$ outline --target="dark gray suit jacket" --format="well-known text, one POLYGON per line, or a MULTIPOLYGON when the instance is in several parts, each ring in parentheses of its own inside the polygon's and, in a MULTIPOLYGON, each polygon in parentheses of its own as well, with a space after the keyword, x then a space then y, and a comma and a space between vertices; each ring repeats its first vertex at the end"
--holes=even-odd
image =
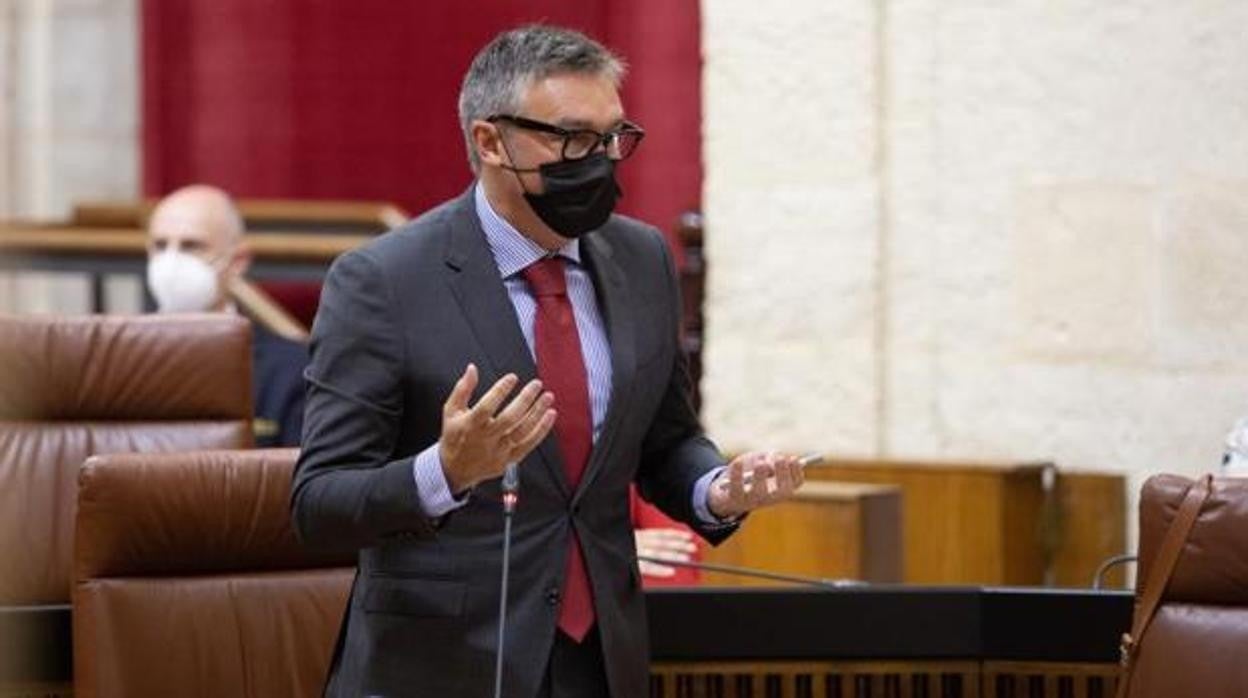
MULTIPOLYGON (((329 271, 312 334, 303 448, 293 480, 292 505, 295 529, 308 545, 358 548, 358 570, 328 681, 328 696, 489 696, 492 686, 501 564, 502 517, 498 479, 476 487, 467 505, 434 522, 422 513, 412 471, 412 456, 439 439, 442 405, 468 362, 476 362, 482 377, 474 400, 507 371, 527 381, 537 372, 476 215, 472 191, 336 260, 329 271)), ((647 695, 648 630, 629 514, 628 485, 635 480, 646 498, 716 543, 732 531, 705 527, 691 509, 695 480, 723 461, 702 433, 689 403, 689 380, 678 342, 680 308, 677 283, 665 243, 656 229, 615 215, 603 228, 582 237, 582 256, 593 279, 612 349, 613 392, 604 424, 579 488, 570 490, 553 433, 520 466, 521 488, 512 541, 505 696, 531 698, 540 683, 555 634, 558 597, 571 530, 578 532, 591 581, 612 695, 630 698, 647 695)))

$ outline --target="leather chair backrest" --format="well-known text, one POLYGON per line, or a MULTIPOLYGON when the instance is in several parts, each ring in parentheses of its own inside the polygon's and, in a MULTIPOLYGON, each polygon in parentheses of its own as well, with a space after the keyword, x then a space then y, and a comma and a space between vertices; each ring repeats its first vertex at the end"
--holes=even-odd
POLYGON ((58 316, 0 317, 0 606, 69 603, 77 475, 85 459, 92 454, 143 451, 178 451, 209 448, 243 448, 251 445, 251 374, 250 325, 243 319, 223 314, 178 316, 58 316))
POLYGON ((271 450, 95 456, 81 472, 75 560, 74 633, 75 695, 80 697, 251 696, 270 698, 320 695, 354 572, 355 552, 326 553, 304 550, 294 535, 289 512, 290 483, 297 450, 271 450))
MULTIPOLYGON (((1134 698, 1197 696, 1208 698, 1243 696, 1248 689, 1248 478, 1214 478, 1212 489, 1184 545, 1156 613, 1141 642, 1131 692, 1134 698)), ((1147 579, 1161 542, 1192 480, 1172 475, 1150 477, 1142 490, 1140 508, 1139 580, 1147 579)))

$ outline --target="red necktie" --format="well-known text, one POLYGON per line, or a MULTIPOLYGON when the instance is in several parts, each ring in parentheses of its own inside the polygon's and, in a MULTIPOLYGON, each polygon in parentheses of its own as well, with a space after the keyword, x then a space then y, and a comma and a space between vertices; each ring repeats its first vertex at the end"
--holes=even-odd
MULTIPOLYGON (((539 261, 522 271, 536 298, 535 351, 539 378, 554 397, 554 406, 558 415, 554 429, 570 487, 574 492, 580 481, 592 448, 592 420, 586 371, 572 305, 568 297, 563 258, 551 257, 539 261)), ((595 621, 591 588, 577 537, 573 531, 567 558, 558 622, 559 629, 579 643, 595 621)))

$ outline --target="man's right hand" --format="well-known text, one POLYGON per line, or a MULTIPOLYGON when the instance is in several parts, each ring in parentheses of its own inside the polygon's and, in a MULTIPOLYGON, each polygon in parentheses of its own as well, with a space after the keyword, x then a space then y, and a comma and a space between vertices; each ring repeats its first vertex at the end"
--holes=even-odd
POLYGON ((540 380, 532 380, 509 401, 519 381, 516 375, 508 374, 496 382, 474 406, 468 404, 479 379, 477 366, 469 364, 444 404, 439 452, 445 477, 453 495, 457 495, 482 482, 502 475, 508 463, 518 463, 544 439, 553 427, 556 416, 553 394, 543 390, 540 380))

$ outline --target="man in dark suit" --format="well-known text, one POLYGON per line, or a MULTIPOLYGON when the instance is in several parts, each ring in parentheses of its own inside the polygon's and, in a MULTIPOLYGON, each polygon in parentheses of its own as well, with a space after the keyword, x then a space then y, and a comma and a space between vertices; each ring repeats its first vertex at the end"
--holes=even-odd
POLYGON ((292 516, 300 537, 309 544, 358 548, 358 570, 326 688, 328 696, 487 696, 493 683, 503 528, 500 477, 509 463, 518 463, 520 485, 512 548, 503 692, 507 697, 642 696, 647 692, 648 630, 630 520, 629 485, 636 481, 642 496, 713 543, 725 539, 748 510, 787 498, 801 482, 801 469, 793 457, 752 452, 727 465, 701 431, 689 402, 688 377, 678 343, 680 303, 670 255, 658 230, 611 213, 618 193, 613 168, 635 150, 644 132, 626 120, 618 94, 622 65, 607 49, 576 32, 533 25, 502 34, 478 53, 462 85, 460 117, 477 183, 460 197, 336 260, 328 275, 313 331, 303 449, 292 484, 292 516))

